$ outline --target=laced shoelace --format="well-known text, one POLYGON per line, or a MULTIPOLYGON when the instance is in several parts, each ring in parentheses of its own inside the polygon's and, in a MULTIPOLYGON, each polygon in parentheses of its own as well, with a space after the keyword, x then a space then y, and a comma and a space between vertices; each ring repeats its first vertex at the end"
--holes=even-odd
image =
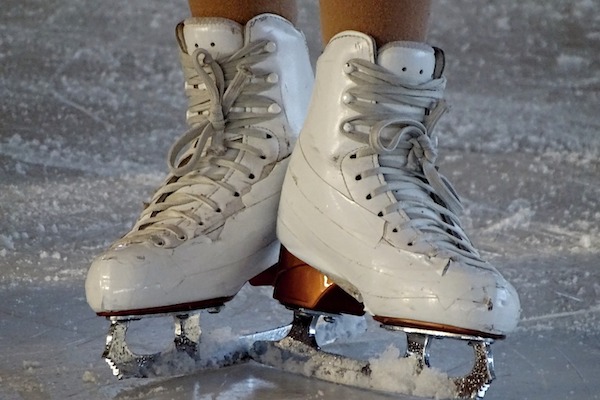
POLYGON ((446 178, 439 174, 436 166, 437 142, 431 135, 437 122, 447 109, 443 96, 445 78, 440 78, 418 85, 411 85, 381 66, 359 59, 352 59, 345 66, 346 73, 356 85, 348 90, 344 97, 345 104, 359 114, 342 122, 342 132, 350 138, 370 146, 360 149, 354 157, 378 155, 379 166, 365 171, 356 177, 357 181, 370 176, 384 175, 385 184, 376 188, 368 195, 367 199, 389 192, 393 193, 397 201, 380 212, 380 216, 403 210, 410 220, 395 229, 412 228, 419 231, 424 235, 409 245, 414 245, 418 240, 435 244, 439 253, 449 255, 451 259, 460 260, 485 268, 485 264, 460 226, 458 214, 463 208, 454 189, 446 178), (404 106, 399 113, 398 105, 404 106), (423 110, 427 111, 423 119, 423 110))
POLYGON ((267 58, 274 49, 274 43, 266 41, 256 41, 248 44, 223 60, 216 60, 204 49, 196 49, 190 56, 182 52, 181 59, 186 80, 186 94, 188 98, 188 123, 192 126, 172 146, 167 157, 171 173, 166 182, 155 194, 152 200, 143 212, 134 230, 126 237, 127 241, 150 237, 157 246, 165 245, 164 234, 171 234, 180 240, 187 240, 186 231, 179 226, 179 221, 186 220, 196 225, 204 225, 201 216, 189 210, 190 203, 205 204, 217 213, 223 212, 218 203, 196 189, 193 194, 189 189, 197 185, 207 185, 213 188, 223 188, 236 197, 241 196, 241 189, 235 187, 223 179, 232 169, 253 178, 252 171, 245 165, 235 162, 237 154, 241 151, 249 152, 262 159, 267 159, 261 150, 243 142, 243 137, 272 138, 269 134, 252 126, 275 117, 282 109, 271 99, 260 94, 274 85, 278 78, 275 74, 259 74, 250 67, 267 58))

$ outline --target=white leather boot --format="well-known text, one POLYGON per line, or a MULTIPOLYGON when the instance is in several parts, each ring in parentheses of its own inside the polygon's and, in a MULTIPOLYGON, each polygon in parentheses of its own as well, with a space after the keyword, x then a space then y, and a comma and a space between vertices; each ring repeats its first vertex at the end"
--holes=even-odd
POLYGON ((378 50, 371 37, 357 32, 343 32, 333 38, 318 61, 315 88, 306 122, 292 156, 282 191, 278 223, 278 236, 287 251, 310 266, 320 271, 364 305, 365 310, 385 325, 488 338, 501 338, 516 327, 521 309, 517 293, 495 268, 482 259, 462 229, 457 214, 461 205, 449 183, 438 172, 435 162, 437 145, 431 131, 444 110, 443 53, 426 45, 409 42, 390 43, 378 50))
POLYGON ((176 141, 169 154, 170 174, 141 215, 132 230, 94 261, 87 275, 86 286, 87 301, 97 314, 107 316, 123 316, 175 312, 217 306, 234 296, 249 279, 276 263, 279 245, 275 236, 276 216, 281 186, 291 151, 304 120, 313 80, 305 38, 290 22, 278 16, 266 14, 254 18, 244 27, 230 20, 215 18, 191 18, 180 24, 177 31, 189 105, 187 120, 192 128, 176 141))

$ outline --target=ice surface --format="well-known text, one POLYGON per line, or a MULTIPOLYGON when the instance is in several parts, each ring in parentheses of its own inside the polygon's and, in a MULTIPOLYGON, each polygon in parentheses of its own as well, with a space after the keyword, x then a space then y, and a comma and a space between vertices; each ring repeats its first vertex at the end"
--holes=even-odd
MULTIPOLYGON (((0 399, 333 399, 383 399, 387 396, 297 377, 250 364, 163 380, 115 381, 100 356, 109 322, 95 316, 85 302, 83 282, 90 259, 127 230, 166 171, 165 153, 174 139, 184 131, 185 101, 173 34, 175 24, 187 15, 185 2, 103 0, 93 3, 77 0, 37 2, 5 0, 0 15, 0 334, 0 399)), ((524 316, 516 333, 494 344, 497 378, 485 398, 491 399, 600 399, 600 205, 600 113, 600 6, 596 0, 495 2, 471 0, 442 0, 434 2, 430 42, 444 49, 447 56, 448 100, 453 109, 439 123, 441 170, 453 183, 466 203, 465 224, 481 250, 519 290, 524 316)), ((206 332, 227 328, 235 336, 290 322, 291 313, 271 300, 267 289, 247 288, 219 315, 204 317, 206 332)), ((333 350, 359 352, 368 357, 383 353, 391 340, 370 321, 366 334, 336 345, 333 350)), ((301 2, 300 25, 307 34, 313 62, 320 50, 316 0, 301 2)), ((431 357, 445 371, 465 367, 453 350, 440 345, 431 357)))
POLYGON ((451 398, 455 395, 453 382, 449 379, 448 375, 434 368, 425 368, 418 374, 415 373, 417 366, 417 362, 416 358, 401 358, 403 354, 397 346, 391 345, 383 351, 379 356, 370 359, 372 387, 379 388, 386 391, 404 393, 424 397, 430 397, 438 399, 446 399, 451 398), (399 387, 399 385, 404 385, 409 382, 408 387, 399 387))
POLYGON ((277 343, 267 342, 258 342, 255 346, 256 353, 255 358, 261 363, 288 372, 311 378, 315 378, 343 385, 399 395, 415 395, 440 399, 452 399, 455 395, 454 386, 448 375, 434 368, 424 370, 422 374, 417 373, 417 361, 416 357, 402 358, 403 353, 396 346, 392 345, 376 356, 364 361, 358 359, 341 357, 334 354, 318 350, 290 338, 286 338, 277 343))

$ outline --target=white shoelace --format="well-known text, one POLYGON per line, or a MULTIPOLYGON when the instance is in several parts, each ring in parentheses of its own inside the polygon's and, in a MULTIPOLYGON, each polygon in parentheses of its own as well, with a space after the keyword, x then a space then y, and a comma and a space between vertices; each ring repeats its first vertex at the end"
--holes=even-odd
POLYGON ((402 210, 411 219, 395 230, 411 228, 423 233, 411 246, 420 241, 434 245, 438 254, 485 268, 485 264, 461 227, 457 214, 463 209, 456 192, 446 178, 439 174, 436 166, 437 148, 436 140, 432 138, 432 132, 437 122, 447 108, 442 96, 446 78, 433 79, 421 85, 411 85, 381 66, 359 59, 353 59, 346 64, 346 72, 356 86, 348 90, 345 96, 346 105, 360 114, 342 123, 342 133, 354 140, 369 145, 356 153, 355 157, 378 155, 379 166, 362 172, 356 179, 382 174, 385 179, 385 184, 376 188, 368 195, 367 199, 389 192, 393 193, 397 201, 379 212, 379 217, 402 210), (421 113, 426 111, 424 119, 421 113), (399 105, 404 107, 399 111, 399 105))
POLYGON ((231 193, 233 197, 239 197, 245 189, 235 187, 223 180, 233 169, 256 179, 248 167, 234 161, 240 151, 248 152, 262 159, 267 158, 261 150, 242 141, 244 136, 268 139, 273 136, 251 126, 273 118, 282 110, 275 101, 259 94, 274 85, 278 78, 275 74, 259 74, 250 67, 265 59, 274 48, 274 42, 260 41, 248 44, 233 54, 217 61, 206 50, 196 49, 190 56, 182 52, 182 61, 186 82, 186 92, 189 101, 188 122, 191 126, 171 147, 168 157, 171 174, 143 212, 132 232, 124 239, 130 242, 150 237, 157 246, 165 246, 165 235, 174 236, 180 241, 187 240, 186 232, 179 226, 179 222, 186 220, 197 226, 202 226, 204 222, 198 213, 193 213, 193 202, 208 206, 216 213, 224 212, 219 205, 201 190, 192 190, 197 185, 206 185, 212 189, 223 188, 231 193))

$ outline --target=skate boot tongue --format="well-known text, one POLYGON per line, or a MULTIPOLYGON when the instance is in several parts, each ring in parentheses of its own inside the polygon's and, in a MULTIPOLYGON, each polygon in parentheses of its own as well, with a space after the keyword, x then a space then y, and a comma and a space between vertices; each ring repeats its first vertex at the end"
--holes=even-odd
POLYGON ((406 79, 406 83, 414 85, 422 84, 429 81, 434 78, 434 72, 436 72, 436 59, 434 49, 426 44, 414 42, 401 41, 390 43, 382 47, 379 52, 377 63, 381 66, 393 72, 403 79, 406 79))
MULTIPOLYGON (((381 154, 379 158, 380 166, 393 169, 400 163, 404 168, 396 173, 384 173, 385 180, 391 182, 401 181, 405 183, 402 190, 393 191, 396 198, 400 203, 409 198, 414 202, 407 214, 413 219, 427 218, 432 221, 442 221, 445 217, 434 208, 438 206, 457 212, 461 209, 460 203, 444 178, 439 175, 435 166, 437 146, 428 129, 433 128, 428 121, 435 112, 439 94, 432 97, 433 92, 443 91, 443 82, 441 78, 444 60, 442 54, 426 44, 411 42, 394 42, 381 47, 377 59, 377 63, 395 75, 406 90, 405 95, 409 102, 387 103, 386 108, 397 113, 397 124, 390 124, 378 132, 382 143, 393 143, 401 137, 403 142, 396 149, 394 155, 381 154), (417 185, 413 186, 409 185, 410 179, 404 182, 404 175, 411 175, 408 171, 413 171, 412 175, 426 181, 431 186, 431 190, 424 190, 417 185), (417 128, 421 122, 423 128, 417 128), (439 202, 440 197, 444 204, 439 202)), ((419 249, 424 253, 429 253, 433 250, 426 244, 419 249)))
POLYGON ((183 51, 190 54, 197 48, 205 49, 215 60, 220 59, 233 53, 241 48, 244 44, 243 31, 243 27, 239 24, 233 21, 222 18, 188 18, 178 28, 178 38, 183 51))
MULTIPOLYGON (((407 90, 407 97, 416 99, 421 96, 420 92, 423 91, 423 96, 427 96, 426 86, 441 75, 441 67, 435 67, 439 64, 443 66, 443 57, 438 64, 435 50, 431 46, 416 42, 401 41, 389 43, 380 49, 377 58, 377 64, 395 75, 407 90)), ((421 105, 411 105, 401 102, 385 104, 388 109, 396 111, 399 116, 420 122, 424 122, 426 108, 421 105)), ((383 129, 380 134, 382 138, 387 141, 392 140, 393 136, 397 134, 397 127, 383 129)), ((427 100, 423 99, 423 104, 427 104, 427 100)))

